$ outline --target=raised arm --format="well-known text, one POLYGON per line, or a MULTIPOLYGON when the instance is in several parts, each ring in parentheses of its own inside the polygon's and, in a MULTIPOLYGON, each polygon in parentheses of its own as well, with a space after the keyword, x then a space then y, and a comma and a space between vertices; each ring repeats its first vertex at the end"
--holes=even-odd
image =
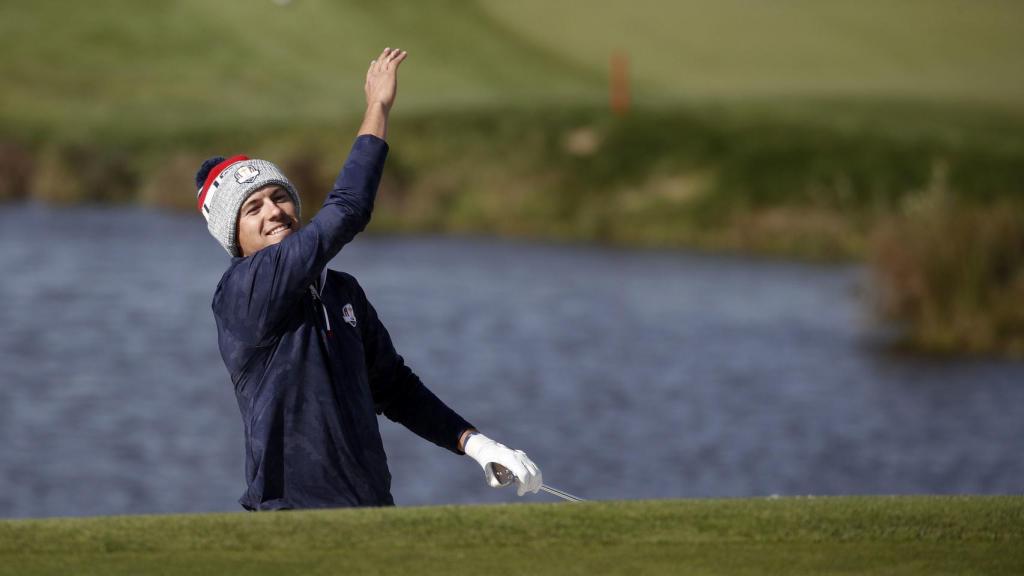
POLYGON ((351 152, 322 207, 309 223, 281 240, 233 262, 214 297, 214 308, 225 327, 239 338, 254 344, 260 344, 275 336, 288 312, 331 259, 369 223, 388 148, 383 138, 386 134, 388 116, 396 95, 397 69, 407 53, 397 50, 386 49, 379 58, 371 63, 366 82, 367 112, 351 152))

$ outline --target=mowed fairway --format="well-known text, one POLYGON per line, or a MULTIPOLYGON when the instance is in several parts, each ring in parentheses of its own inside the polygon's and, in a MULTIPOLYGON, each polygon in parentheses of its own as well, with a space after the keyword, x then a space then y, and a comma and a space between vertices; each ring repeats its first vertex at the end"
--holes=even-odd
POLYGON ((1024 108, 1024 77, 1019 68, 1024 49, 1024 3, 1001 0, 931 0, 835 2, 808 0, 753 2, 742 0, 700 1, 565 2, 481 0, 487 13, 533 44, 563 55, 577 65, 597 69, 608 67, 610 54, 619 51, 629 56, 641 103, 670 104, 681 100, 800 97, 908 99, 930 102, 966 102, 1024 108))
POLYGON ((438 1, 415 3, 306 0, 283 2, 235 0, 146 3, 110 0, 82 3, 44 1, 0 4, 0 68, 6 83, 0 94, 0 126, 48 134, 83 133, 100 128, 145 135, 196 129, 221 131, 265 125, 319 125, 359 114, 362 104, 361 84, 368 61, 386 45, 407 49, 412 54, 402 76, 399 105, 403 113, 456 112, 474 108, 595 106, 606 102, 609 55, 617 49, 629 54, 635 104, 663 106, 699 102, 820 99, 924 102, 991 106, 1019 110, 1024 106, 1024 76, 1018 68, 1024 49, 1024 3, 991 0, 824 3, 807 0, 755 3, 737 0, 688 2, 558 2, 438 1))
POLYGON ((437 507, 322 511, 0 521, 0 574, 221 574, 230 573, 263 574, 598 574, 1020 574, 1024 569, 1024 497, 860 497, 608 502, 577 504, 437 507))

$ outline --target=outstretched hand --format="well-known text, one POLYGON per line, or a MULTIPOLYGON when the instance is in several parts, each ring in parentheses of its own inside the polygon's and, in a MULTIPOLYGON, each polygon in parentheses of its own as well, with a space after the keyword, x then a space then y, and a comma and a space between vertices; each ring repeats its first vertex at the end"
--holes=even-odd
POLYGON ((397 89, 397 70, 409 53, 398 49, 385 48, 378 58, 371 61, 366 75, 365 92, 368 106, 379 105, 383 106, 385 112, 390 110, 395 100, 397 89))

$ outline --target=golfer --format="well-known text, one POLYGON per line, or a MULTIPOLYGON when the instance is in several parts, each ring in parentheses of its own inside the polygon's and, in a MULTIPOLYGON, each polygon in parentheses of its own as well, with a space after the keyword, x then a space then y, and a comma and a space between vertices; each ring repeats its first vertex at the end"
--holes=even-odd
POLYGON ((499 487, 496 463, 514 472, 519 495, 539 490, 543 481, 539 470, 526 455, 487 438, 430 392, 396 352, 388 333, 355 277, 325 267, 345 245, 368 225, 388 149, 385 141, 389 114, 397 92, 397 71, 408 53, 387 48, 368 67, 365 86, 367 111, 347 160, 319 212, 304 227, 300 222, 300 198, 294 186, 272 162, 243 156, 210 158, 196 174, 198 208, 207 220, 209 231, 233 257, 214 294, 212 306, 217 325, 220 351, 231 378, 244 425, 247 489, 238 502, 247 510, 262 510, 395 505, 390 490, 390 475, 376 416, 381 413, 426 439, 457 454, 467 454, 480 463, 490 486, 499 487))

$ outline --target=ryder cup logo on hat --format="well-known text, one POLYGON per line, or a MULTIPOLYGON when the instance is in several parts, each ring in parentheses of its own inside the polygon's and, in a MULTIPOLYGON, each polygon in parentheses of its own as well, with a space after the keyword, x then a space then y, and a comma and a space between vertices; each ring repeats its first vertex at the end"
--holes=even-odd
POLYGON ((235 171, 235 180, 240 184, 246 184, 254 182, 260 173, 253 165, 248 164, 242 166, 235 171))
POLYGON ((195 180, 197 189, 197 208, 207 220, 209 231, 232 257, 242 256, 237 241, 237 229, 240 207, 251 194, 268 185, 275 184, 285 188, 295 206, 297 219, 301 213, 301 201, 294 187, 277 166, 265 160, 251 159, 244 155, 236 155, 229 158, 217 156, 206 159, 197 172, 195 180))

